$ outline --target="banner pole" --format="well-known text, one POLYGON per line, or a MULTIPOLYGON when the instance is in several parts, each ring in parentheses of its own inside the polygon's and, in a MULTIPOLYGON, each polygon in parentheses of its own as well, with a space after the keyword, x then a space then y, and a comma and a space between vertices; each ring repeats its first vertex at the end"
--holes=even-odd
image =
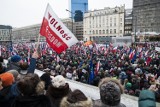
POLYGON ((40 39, 40 33, 38 36, 38 41, 36 45, 36 52, 38 50, 40 39))

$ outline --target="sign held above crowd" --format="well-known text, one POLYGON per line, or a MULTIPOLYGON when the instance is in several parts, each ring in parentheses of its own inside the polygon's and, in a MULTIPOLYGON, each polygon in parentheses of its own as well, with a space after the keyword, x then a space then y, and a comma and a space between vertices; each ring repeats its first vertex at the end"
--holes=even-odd
POLYGON ((41 27, 40 32, 41 35, 46 37, 46 41, 54 51, 55 51, 59 54, 71 46, 77 43, 78 41, 77 39, 73 34, 62 22, 54 12, 49 4, 48 3, 45 13, 41 27))

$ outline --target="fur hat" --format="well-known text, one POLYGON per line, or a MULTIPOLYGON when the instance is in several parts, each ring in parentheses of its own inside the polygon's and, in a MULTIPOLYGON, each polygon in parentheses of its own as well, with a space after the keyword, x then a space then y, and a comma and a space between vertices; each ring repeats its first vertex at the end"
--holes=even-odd
POLYGON ((0 75, 0 79, 1 77, 3 87, 5 87, 11 85, 12 85, 12 84, 14 81, 14 77, 12 73, 6 72, 1 74, 0 75))
POLYGON ((120 84, 118 80, 110 78, 104 78, 104 80, 103 78, 99 84, 100 93, 101 101, 105 104, 111 106, 115 106, 119 104, 120 103, 121 95, 123 92, 123 88, 121 84, 120 84))
POLYGON ((63 98, 61 102, 60 107, 92 107, 93 103, 92 105, 92 100, 91 99, 86 97, 83 92, 77 89, 75 90, 68 95, 68 96, 63 98))
POLYGON ((47 94, 53 97, 54 98, 61 98, 65 96, 71 91, 69 87, 69 84, 67 83, 65 83, 65 78, 63 76, 60 75, 56 76, 54 79, 53 77, 52 84, 48 87, 47 94))
POLYGON ((61 75, 57 75, 52 81, 53 88, 54 87, 56 87, 57 88, 65 86, 65 78, 61 75))
POLYGON ((11 62, 19 62, 21 59, 22 58, 18 55, 15 55, 11 57, 11 62))

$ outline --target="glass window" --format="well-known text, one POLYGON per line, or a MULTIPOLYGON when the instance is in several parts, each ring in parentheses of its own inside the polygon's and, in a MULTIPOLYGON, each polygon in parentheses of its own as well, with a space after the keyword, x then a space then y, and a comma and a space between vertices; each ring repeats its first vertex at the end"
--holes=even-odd
POLYGON ((99 34, 101 34, 101 30, 99 30, 99 34))
POLYGON ((112 34, 112 29, 110 29, 110 34, 112 34))

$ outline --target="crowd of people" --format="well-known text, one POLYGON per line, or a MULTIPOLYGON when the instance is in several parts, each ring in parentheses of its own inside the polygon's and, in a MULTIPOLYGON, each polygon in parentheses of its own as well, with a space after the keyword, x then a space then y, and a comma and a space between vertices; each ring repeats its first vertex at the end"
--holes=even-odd
POLYGON ((12 51, 7 51, 4 46, 1 48, 0 69, 0 104, 4 105, 4 107, 31 107, 31 105, 37 107, 104 107, 112 106, 119 107, 125 107, 125 105, 120 103, 121 94, 123 93, 139 97, 139 107, 149 107, 141 105, 147 104, 144 100, 151 100, 152 103, 148 103, 154 107, 155 107, 155 101, 160 102, 160 54, 155 48, 159 44, 133 44, 130 46, 121 46, 115 47, 111 44, 104 46, 100 46, 95 43, 88 46, 84 46, 82 42, 80 42, 64 51, 59 55, 48 46, 44 42, 40 44, 38 49, 36 50, 34 44, 17 44, 13 45, 12 51), (71 90, 69 84, 65 82, 65 78, 96 86, 99 86, 101 99, 95 101, 88 97, 79 89, 75 90, 71 90), (34 73, 35 68, 45 72, 41 77, 37 77, 39 76, 34 73), (3 62, 3 58, 7 58, 9 64, 5 65, 3 62))

